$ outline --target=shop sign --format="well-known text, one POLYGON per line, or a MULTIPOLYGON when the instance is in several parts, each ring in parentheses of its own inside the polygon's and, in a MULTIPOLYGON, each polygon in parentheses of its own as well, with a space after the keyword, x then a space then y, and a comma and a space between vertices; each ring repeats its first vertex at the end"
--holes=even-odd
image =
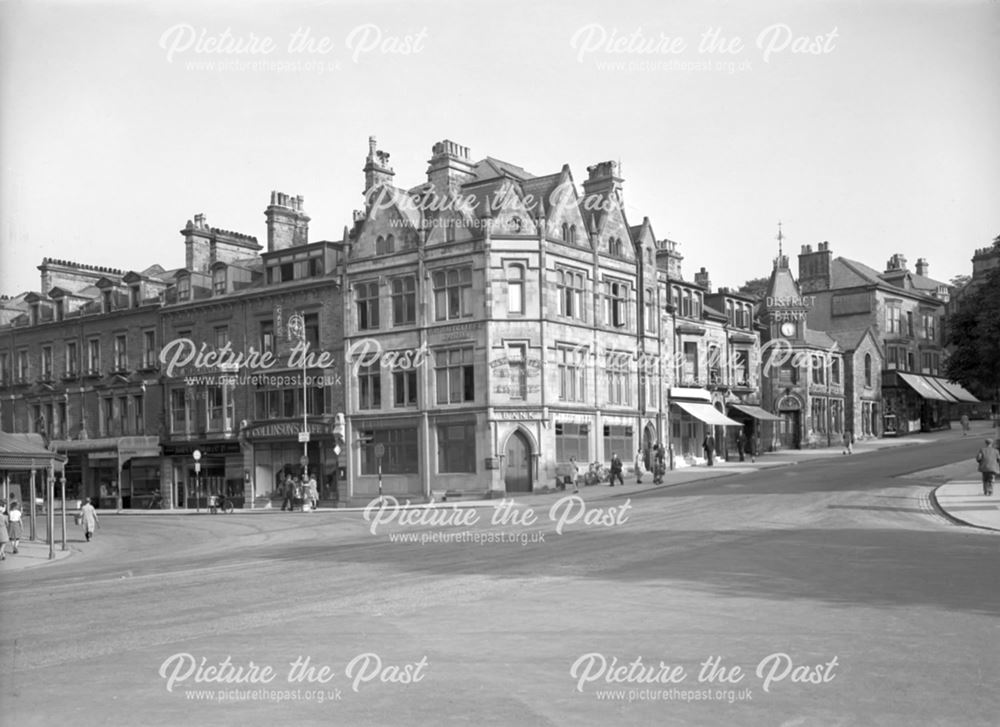
MULTIPOLYGON (((303 433, 302 422, 269 422, 261 424, 252 425, 246 429, 246 437, 251 440, 268 439, 294 439, 300 441, 299 437, 303 433)), ((331 435, 330 427, 327 423, 315 422, 309 422, 306 434, 311 435, 331 435)))
POLYGON ((508 421, 543 421, 545 418, 543 410, 494 410, 494 419, 508 421))

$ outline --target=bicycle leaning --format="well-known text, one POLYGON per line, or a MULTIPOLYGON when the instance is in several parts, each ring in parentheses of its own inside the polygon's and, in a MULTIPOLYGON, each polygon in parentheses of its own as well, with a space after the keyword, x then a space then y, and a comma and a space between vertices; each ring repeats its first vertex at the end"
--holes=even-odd
POLYGON ((209 512, 212 514, 216 514, 220 509, 226 514, 231 514, 234 510, 234 503, 227 497, 219 495, 210 495, 208 499, 209 512))
POLYGON ((588 486, 610 481, 610 469, 599 461, 591 462, 587 471, 583 476, 584 484, 588 486))

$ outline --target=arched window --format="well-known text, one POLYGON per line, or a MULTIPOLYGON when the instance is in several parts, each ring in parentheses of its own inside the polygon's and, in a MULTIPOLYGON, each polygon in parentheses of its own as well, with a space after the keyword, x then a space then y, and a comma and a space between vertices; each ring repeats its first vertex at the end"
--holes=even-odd
POLYGON ((570 241, 569 234, 569 225, 566 223, 562 223, 562 239, 565 243, 570 241))
POLYGON ((864 362, 864 371, 865 387, 872 387, 872 358, 870 354, 866 354, 864 362))
POLYGON ((519 264, 515 264, 508 267, 507 276, 508 298, 508 312, 512 314, 523 314, 525 301, 524 299, 525 273, 524 267, 519 264))
POLYGON ((385 240, 383 236, 379 235, 376 240, 375 251, 376 255, 380 255, 385 254, 385 240))
POLYGON ((569 241, 572 245, 576 243, 576 229, 575 225, 571 225, 569 229, 569 241))

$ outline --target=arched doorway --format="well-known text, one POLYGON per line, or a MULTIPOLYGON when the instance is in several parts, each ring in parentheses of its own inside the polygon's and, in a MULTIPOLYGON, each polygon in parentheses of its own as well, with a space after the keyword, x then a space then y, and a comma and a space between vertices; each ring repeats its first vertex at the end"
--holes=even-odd
POLYGON ((522 432, 516 431, 508 438, 505 455, 505 471, 504 476, 505 486, 507 493, 518 492, 532 492, 532 454, 530 442, 522 432))

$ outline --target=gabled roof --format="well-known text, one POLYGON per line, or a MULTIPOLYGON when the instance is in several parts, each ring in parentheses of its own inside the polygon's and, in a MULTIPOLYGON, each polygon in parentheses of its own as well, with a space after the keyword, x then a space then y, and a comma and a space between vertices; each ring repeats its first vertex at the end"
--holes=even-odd
POLYGON ((807 328, 804 333, 804 339, 807 345, 818 347, 827 350, 838 344, 833 338, 825 332, 809 329, 807 328))
POLYGON ((880 272, 860 262, 837 256, 831 263, 831 288, 836 289, 872 285, 890 285, 901 290, 905 290, 901 283, 904 278, 908 278, 914 290, 923 293, 936 292, 939 287, 947 284, 913 272, 900 270, 889 273, 880 272))
POLYGON ((483 180, 506 176, 512 176, 520 180, 532 179, 536 176, 516 165, 488 156, 486 158, 475 163, 473 169, 473 174, 477 180, 483 180))

